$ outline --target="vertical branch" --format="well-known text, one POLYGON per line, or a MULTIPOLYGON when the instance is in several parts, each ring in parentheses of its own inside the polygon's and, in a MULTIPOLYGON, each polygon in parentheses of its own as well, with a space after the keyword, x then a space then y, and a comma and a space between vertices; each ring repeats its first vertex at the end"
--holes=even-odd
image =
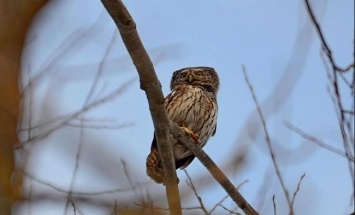
POLYGON ((292 215, 293 211, 291 205, 291 201, 286 187, 283 179, 277 162, 276 161, 274 152, 270 137, 267 129, 266 122, 255 94, 252 86, 248 78, 248 76, 245 68, 242 64, 242 68, 245 78, 245 80, 249 88, 257 108, 262 123, 266 138, 266 140, 269 151, 276 173, 281 185, 290 209, 290 214, 292 215))
POLYGON ((22 176, 20 173, 12 175, 15 167, 14 158, 14 146, 18 143, 17 130, 17 125, 20 120, 21 114, 18 113, 21 109, 19 88, 18 84, 22 50, 24 45, 26 33, 34 16, 47 1, 44 0, 40 1, 29 0, 27 1, 0 1, 0 78, 0 166, 0 208, 1 214, 11 214, 11 208, 13 203, 21 197, 22 176))
MULTIPOLYGON (((347 68, 344 69, 339 67, 335 62, 333 57, 332 52, 328 45, 320 26, 315 16, 312 8, 308 0, 305 0, 306 7, 312 22, 314 25, 320 38, 322 45, 322 49, 329 61, 331 65, 332 69, 332 77, 330 77, 330 81, 331 81, 334 92, 335 101, 336 107, 339 112, 338 114, 340 131, 343 139, 343 146, 347 157, 352 158, 354 157, 352 149, 351 149, 349 141, 352 139, 350 134, 350 138, 349 138, 345 128, 347 123, 341 95, 338 83, 338 73, 343 73, 348 71, 352 68, 354 68, 354 63, 350 64, 347 68)), ((349 160, 348 164, 353 185, 355 180, 354 177, 354 163, 349 160)))
POLYGON ((161 159, 165 177, 166 191, 168 199, 170 211, 173 214, 182 214, 181 209, 177 178, 175 169, 175 165, 173 157, 172 147, 169 141, 171 138, 169 127, 169 120, 165 108, 163 104, 164 98, 161 88, 161 85, 155 73, 153 65, 141 41, 136 29, 136 24, 127 10, 121 0, 101 0, 104 6, 113 19, 120 33, 124 43, 135 65, 140 78, 141 87, 146 93, 153 122, 158 145, 159 154, 161 159))

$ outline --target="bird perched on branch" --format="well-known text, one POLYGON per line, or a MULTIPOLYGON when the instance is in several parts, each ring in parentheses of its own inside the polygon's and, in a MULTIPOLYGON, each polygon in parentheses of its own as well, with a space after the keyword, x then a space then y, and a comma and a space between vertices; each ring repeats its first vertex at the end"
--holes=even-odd
MULTIPOLYGON (((217 121, 217 115, 218 109, 216 96, 219 88, 219 79, 215 69, 208 67, 189 67, 175 71, 172 77, 170 86, 171 92, 165 99, 164 104, 169 118, 180 126, 187 133, 202 147, 207 143, 208 139, 216 133, 217 121)), ((147 175, 151 177, 156 183, 164 183, 164 173, 162 167, 161 160, 159 156, 155 134, 151 146, 151 151, 146 160, 147 175)), ((184 169, 192 162, 195 157, 183 144, 175 140, 172 145, 176 168, 184 169)))

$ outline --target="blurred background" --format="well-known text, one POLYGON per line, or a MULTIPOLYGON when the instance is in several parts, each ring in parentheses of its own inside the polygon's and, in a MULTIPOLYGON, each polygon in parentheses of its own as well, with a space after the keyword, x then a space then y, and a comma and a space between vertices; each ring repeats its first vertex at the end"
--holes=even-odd
MULTIPOLYGON (((142 41, 150 56, 162 85, 164 95, 168 94, 171 75, 177 69, 193 66, 213 66, 220 75, 221 86, 218 96, 219 109, 217 134, 209 140, 204 149, 226 174, 252 206, 261 214, 274 214, 274 206, 278 214, 288 214, 289 207, 272 161, 259 115, 243 74, 242 65, 244 65, 265 118, 276 161, 291 198, 300 186, 293 205, 295 214, 351 214, 354 206, 353 164, 354 146, 353 132, 354 124, 354 67, 336 76, 340 95, 336 96, 331 64, 322 50, 322 44, 311 20, 304 1, 262 1, 230 0, 211 2, 199 0, 191 2, 139 1, 123 1, 136 23, 142 41), (339 112, 337 98, 341 101, 344 109, 339 112), (345 121, 338 120, 341 113, 345 113, 345 121), (345 129, 347 139, 343 138, 342 125, 345 129)), ((22 187, 26 199, 15 204, 12 214, 123 214, 132 208, 139 213, 150 213, 153 207, 156 214, 166 213, 167 203, 164 186, 153 183, 145 172, 145 159, 149 152, 154 131, 144 91, 140 90, 138 75, 114 23, 100 1, 76 0, 51 0, 36 15, 27 34, 22 56, 20 86, 23 113, 19 130, 19 144, 15 152, 17 167, 25 171, 22 187)), ((310 1, 335 61, 342 69, 354 63, 354 0, 323 1, 310 1)), ((211 214, 224 214, 243 213, 218 185, 197 158, 186 170, 207 211, 211 214)), ((186 172, 177 170, 184 214, 202 214, 201 206, 193 190, 188 185, 186 172)))

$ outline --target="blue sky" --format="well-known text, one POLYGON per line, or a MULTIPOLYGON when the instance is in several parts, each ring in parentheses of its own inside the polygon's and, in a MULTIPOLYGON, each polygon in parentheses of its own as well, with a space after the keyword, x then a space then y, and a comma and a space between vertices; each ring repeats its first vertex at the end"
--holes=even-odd
MULTIPOLYGON (((158 1, 124 1, 136 22, 139 34, 154 63, 164 94, 168 94, 172 71, 189 66, 212 66, 219 72, 221 86, 218 96, 219 109, 217 134, 211 139, 204 149, 236 185, 248 179, 240 191, 261 214, 273 214, 272 195, 276 196, 277 214, 287 214, 288 207, 276 175, 266 146, 265 137, 253 101, 242 72, 241 65, 245 65, 256 94, 264 112, 277 159, 287 187, 292 195, 302 174, 306 173, 295 203, 295 214, 349 214, 352 207, 350 200, 353 188, 346 159, 320 148, 314 144, 301 138, 283 124, 287 121, 338 149, 343 150, 339 128, 331 99, 327 91, 328 80, 321 57, 319 39, 309 21, 304 1, 258 1, 232 0, 209 2, 199 0, 189 3, 158 1), (245 154, 245 161, 234 173, 227 165, 240 153, 245 154)), ((137 74, 118 33, 112 21, 99 1, 63 0, 50 2, 38 15, 30 32, 23 60, 23 84, 28 83, 28 72, 32 78, 43 71, 43 75, 32 87, 32 105, 26 100, 24 122, 28 124, 28 110, 32 109, 30 124, 34 125, 81 110, 101 62, 104 57, 103 69, 90 102, 94 102, 135 78, 137 74), (110 50, 104 55, 109 44, 110 50)), ((130 125, 119 129, 85 129, 80 137, 80 129, 67 126, 52 133, 47 137, 26 146, 30 151, 27 162, 27 171, 36 177, 66 190, 69 189, 79 142, 83 142, 79 160, 79 169, 75 178, 74 190, 90 192, 130 187, 120 160, 125 160, 132 181, 143 185, 134 192, 119 192, 97 198, 131 204, 148 190, 157 206, 165 207, 165 202, 157 198, 165 193, 162 186, 153 184, 145 174, 145 158, 149 152, 153 128, 144 92, 139 89, 139 80, 136 80, 117 97, 82 115, 90 124, 112 126, 123 123, 130 125)), ((313 1, 312 4, 337 63, 344 67, 353 62, 354 20, 354 1, 339 0, 335 1, 313 1)), ((204 185, 211 178, 203 166, 196 160, 187 169, 193 180, 205 179, 195 184, 207 208, 211 209, 226 193, 215 183, 204 185)), ((65 202, 63 198, 55 203, 42 202, 32 204, 32 214, 63 214, 65 202)), ((78 202, 78 206, 84 214, 108 214, 105 210, 78 202)), ((32 180, 33 195, 53 190, 32 180)), ((181 190, 192 194, 185 182, 186 175, 178 170, 181 190)), ((197 199, 193 196, 183 198, 183 206, 198 206, 197 199)), ((52 129, 53 123, 33 131, 32 136, 52 129)), ((27 214, 28 210, 26 203, 16 207, 17 214, 27 214)), ((343 99, 350 110, 353 97, 348 96, 343 99)), ((227 199, 224 205, 234 210, 234 203, 227 199)), ((219 213, 226 212, 220 207, 219 213)), ((72 122, 78 124, 78 119, 72 122)))

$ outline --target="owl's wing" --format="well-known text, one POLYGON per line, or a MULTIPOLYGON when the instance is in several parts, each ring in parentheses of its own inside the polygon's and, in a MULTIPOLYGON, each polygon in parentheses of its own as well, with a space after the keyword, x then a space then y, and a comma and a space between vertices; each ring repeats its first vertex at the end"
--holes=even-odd
POLYGON ((154 151, 152 150, 157 149, 157 144, 155 134, 154 132, 153 137, 153 138, 151 146, 151 151, 154 151))
POLYGON ((180 160, 178 160, 175 162, 176 168, 176 169, 181 168, 179 169, 184 169, 193 161, 195 157, 194 155, 189 155, 191 156, 188 156, 180 160))
POLYGON ((214 136, 216 132, 217 127, 217 123, 213 131, 211 136, 214 136))
MULTIPOLYGON (((193 161, 195 157, 194 155, 189 155, 191 156, 188 156, 184 158, 179 160, 175 160, 175 164, 177 170, 179 168, 182 169, 186 168, 192 161, 193 161)), ((159 150, 157 148, 157 144, 156 140, 155 135, 154 136, 151 147, 151 151, 155 150, 159 150)))

